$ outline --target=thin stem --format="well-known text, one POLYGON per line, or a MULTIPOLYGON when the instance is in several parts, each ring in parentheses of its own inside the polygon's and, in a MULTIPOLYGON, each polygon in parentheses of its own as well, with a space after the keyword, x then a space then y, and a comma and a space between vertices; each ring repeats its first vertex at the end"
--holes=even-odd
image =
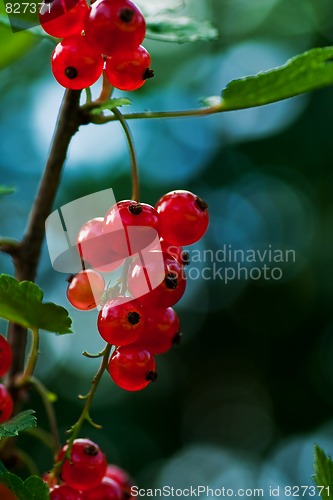
POLYGON ((23 375, 23 379, 29 379, 33 374, 34 373, 38 357, 39 341, 39 330, 34 328, 33 330, 32 328, 32 337, 33 335, 31 349, 28 361, 23 375))
POLYGON ((128 285, 128 274, 132 261, 133 260, 129 257, 128 256, 125 260, 121 276, 121 288, 120 293, 121 295, 125 295, 127 291, 128 285))
POLYGON ((17 240, 9 238, 0 238, 0 251, 6 253, 10 255, 15 255, 21 243, 17 240))
POLYGON ((76 423, 66 432, 71 433, 71 437, 67 441, 68 446, 67 451, 63 458, 58 462, 54 466, 51 473, 58 479, 63 463, 66 458, 70 456, 72 446, 74 441, 78 436, 85 421, 87 421, 95 427, 99 428, 101 427, 93 422, 90 416, 90 410, 92 402, 94 396, 103 374, 107 367, 110 353, 112 346, 107 343, 103 352, 103 357, 100 364, 99 368, 96 374, 92 380, 91 387, 89 393, 84 397, 85 403, 80 416, 76 423))
MULTIPOLYGON (((223 101, 216 104, 210 106, 194 109, 183 110, 163 111, 146 111, 142 112, 122 114, 123 120, 144 119, 153 119, 178 118, 193 117, 206 116, 226 111, 228 110, 224 109, 223 101)), ((99 115, 90 118, 93 123, 100 124, 111 122, 118 119, 114 116, 107 116, 99 115)))
POLYGON ((102 79, 103 77, 102 89, 99 97, 95 102, 97 103, 104 102, 110 99, 114 88, 111 84, 106 77, 105 71, 103 71, 103 74, 102 79))
POLYGON ((47 416, 51 433, 53 440, 53 448, 54 454, 58 450, 60 446, 59 441, 58 427, 55 413, 53 405, 50 400, 48 395, 48 391, 44 385, 35 377, 30 377, 29 381, 28 381, 41 397, 47 416))
POLYGON ((117 119, 120 123, 125 133, 129 149, 131 160, 132 184, 132 193, 131 200, 139 201, 140 190, 139 189, 139 183, 138 168, 136 156, 133 139, 129 128, 124 117, 120 111, 116 107, 112 111, 117 119))

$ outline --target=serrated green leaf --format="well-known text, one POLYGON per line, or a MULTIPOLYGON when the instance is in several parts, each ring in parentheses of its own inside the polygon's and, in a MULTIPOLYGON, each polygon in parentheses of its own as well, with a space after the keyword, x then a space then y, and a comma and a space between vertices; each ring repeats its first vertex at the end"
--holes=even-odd
POLYGON ((8 195, 11 194, 15 192, 15 188, 13 187, 6 186, 4 185, 0 185, 0 196, 8 195))
POLYGON ((8 488, 15 496, 19 500, 48 500, 50 497, 48 488, 46 484, 40 477, 36 476, 30 476, 24 483, 22 479, 14 474, 7 472, 0 474, 0 483, 8 488))
POLYGON ((313 479, 318 488, 324 487, 321 492, 321 496, 322 500, 333 500, 333 463, 330 457, 326 455, 324 451, 317 445, 315 445, 314 456, 314 472, 313 479))
POLYGON ((115 98, 102 102, 98 105, 95 105, 95 102, 93 108, 90 112, 91 114, 96 115, 100 114, 105 110, 110 110, 127 105, 131 105, 131 100, 127 98, 115 98))
POLYGON ((15 495, 17 499, 22 500, 30 500, 28 496, 28 492, 24 485, 24 484, 21 478, 20 478, 14 474, 8 472, 4 472, 6 473, 0 474, 0 484, 4 485, 5 486, 15 495))
POLYGON ((28 281, 19 282, 14 278, 3 273, 0 277, 0 316, 10 321, 15 322, 25 327, 32 329, 41 329, 60 334, 72 333, 70 328, 72 322, 66 309, 53 303, 42 303, 43 292, 36 284, 28 281))
POLYGON ((201 21, 185 16, 180 16, 168 13, 146 17, 147 28, 146 37, 154 40, 180 43, 202 41, 210 41, 216 39, 218 35, 217 30, 207 21, 201 21))
POLYGON ((136 3, 142 11, 145 16, 146 17, 154 15, 161 14, 169 12, 174 12, 178 11, 184 7, 184 0, 168 0, 167 2, 164 0, 154 0, 154 3, 150 0, 136 0, 135 4, 136 3))
POLYGON ((40 477, 36 476, 31 476, 25 480, 24 485, 29 495, 29 500, 45 500, 49 499, 49 490, 47 485, 40 477))
POLYGON ((221 107, 224 111, 248 108, 267 104, 295 96, 316 89, 333 84, 333 47, 327 47, 323 48, 316 48, 306 52, 291 59, 284 65, 266 72, 236 80, 229 83, 222 93, 222 100, 221 107))
POLYGON ((22 431, 34 427, 36 427, 37 423, 36 417, 34 416, 35 410, 25 410, 9 420, 1 424, 0 425, 0 439, 4 437, 10 437, 18 435, 20 431, 22 431))

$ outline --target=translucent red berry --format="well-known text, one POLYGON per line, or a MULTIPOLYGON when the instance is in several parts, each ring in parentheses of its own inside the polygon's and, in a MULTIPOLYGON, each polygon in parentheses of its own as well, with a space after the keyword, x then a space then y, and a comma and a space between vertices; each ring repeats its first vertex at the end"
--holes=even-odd
POLYGON ((11 347, 6 338, 1 335, 0 336, 0 377, 1 377, 6 374, 9 370, 12 363, 12 352, 11 347))
POLYGON ((54 76, 59 83, 66 88, 76 90, 83 89, 90 86, 96 82, 101 75, 103 70, 104 62, 103 58, 100 53, 89 44, 85 37, 79 35, 66 38, 56 46, 52 55, 52 60, 51 65, 54 76))
POLYGON ((103 272, 110 272, 122 265, 123 261, 111 248, 111 245, 114 238, 114 234, 103 233, 103 225, 104 219, 101 217, 88 220, 81 228, 77 237, 77 247, 83 261, 87 263, 96 269, 103 272))
POLYGON ((145 307, 153 307, 166 308, 171 306, 178 302, 185 292, 186 284, 186 278, 183 266, 170 255, 156 251, 152 251, 145 255, 144 262, 139 257, 133 262, 129 271, 128 282, 128 287, 131 294, 134 297, 145 307))
POLYGON ((104 278, 96 271, 91 269, 80 271, 80 272, 70 278, 69 284, 67 290, 67 297, 70 303, 76 308, 82 310, 89 310, 97 307, 101 300, 105 285, 104 278))
POLYGON ((134 486, 134 481, 126 471, 118 466, 113 464, 108 464, 107 469, 105 476, 113 480, 119 485, 121 489, 125 494, 130 495, 130 491, 132 486, 134 486))
POLYGON ((151 78, 155 75, 150 68, 151 60, 149 52, 142 46, 131 49, 125 47, 117 51, 106 61, 105 70, 106 76, 110 83, 116 88, 126 91, 132 91, 138 89, 145 83, 147 79, 151 78))
POLYGON ((64 484, 65 485, 61 485, 53 487, 50 492, 50 500, 84 500, 84 498, 83 494, 79 491, 70 487, 69 486, 64 484))
POLYGON ((62 38, 81 33, 83 29, 85 17, 88 15, 89 9, 86 0, 44 0, 40 7, 39 14, 39 19, 42 26, 45 31, 52 36, 59 38, 62 38))
POLYGON ((0 423, 2 423, 8 420, 11 416, 13 412, 13 401, 11 396, 9 392, 6 387, 2 384, 0 384, 0 423))
POLYGON ((115 51, 124 48, 138 47, 142 42, 145 36, 146 28, 144 17, 138 7, 129 0, 98 0, 92 4, 90 12, 85 21, 84 29, 86 36, 90 43, 96 47, 101 53, 108 56, 112 56, 115 51))
POLYGON ((105 303, 98 316, 98 330, 103 339, 110 344, 120 346, 127 345, 138 339, 142 333, 144 328, 145 317, 143 309, 136 300, 131 300, 127 297, 120 296, 105 303))
POLYGON ((188 251, 184 250, 182 246, 179 246, 171 244, 167 242, 162 238, 160 238, 160 245, 163 252, 168 254, 175 258, 179 263, 183 265, 187 265, 190 263, 190 259, 188 251))
POLYGON ((85 491, 83 496, 84 500, 124 500, 125 498, 123 493, 119 485, 112 478, 104 477, 99 485, 92 489, 85 491))
POLYGON ((129 391, 137 391, 145 388, 151 381, 155 381, 157 376, 154 356, 146 350, 138 349, 130 345, 128 346, 120 347, 115 350, 110 358, 108 370, 112 378, 117 385, 122 388, 129 391))
POLYGON ((208 228, 209 220, 207 205, 203 200, 191 192, 182 190, 176 190, 166 194, 156 203, 155 208, 159 214, 160 230, 160 236, 169 243, 176 245, 189 245, 199 240, 204 234, 208 228))
POLYGON ((161 354, 167 352, 174 345, 179 343, 180 339, 180 335, 179 330, 180 326, 179 319, 175 311, 170 307, 166 309, 162 309, 158 308, 149 310, 149 315, 146 321, 146 325, 142 334, 138 340, 132 346, 148 350, 152 354, 161 354))
POLYGON ((17 500, 17 496, 12 493, 7 487, 1 484, 0 485, 0 496, 1 500, 17 500))
POLYGON ((150 205, 143 203, 139 203, 132 200, 124 200, 113 205, 106 214, 104 220, 103 229, 104 233, 110 233, 110 244, 112 251, 116 253, 121 257, 125 257, 136 253, 145 248, 154 241, 154 239, 158 240, 158 235, 157 231, 158 225, 158 215, 155 209, 150 205))
MULTIPOLYGON (((100 449, 98 445, 88 439, 75 439, 71 450, 70 459, 66 458, 62 467, 61 474, 61 479, 69 486, 74 489, 83 491, 95 487, 100 483, 106 472, 107 462, 105 456, 100 449)), ((58 461, 61 460, 67 450, 68 446, 66 444, 60 452, 58 456, 58 461)))

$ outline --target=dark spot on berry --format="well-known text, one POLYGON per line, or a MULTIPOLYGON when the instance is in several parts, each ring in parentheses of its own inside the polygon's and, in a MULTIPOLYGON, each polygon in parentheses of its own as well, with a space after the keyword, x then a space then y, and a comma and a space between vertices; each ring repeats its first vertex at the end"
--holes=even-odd
POLYGON ((69 283, 71 283, 74 278, 76 275, 77 274, 70 274, 66 277, 66 281, 69 283))
POLYGON ((133 325, 138 324, 140 322, 141 318, 140 314, 135 311, 133 311, 128 313, 128 321, 133 325))
POLYGON ((200 197, 196 197, 196 199, 195 201, 200 210, 204 211, 208 208, 208 204, 202 199, 200 197))
POLYGON ((148 381, 155 382, 157 380, 157 376, 158 376, 156 372, 151 370, 152 371, 149 371, 146 377, 147 382, 148 381))
POLYGON ((143 76, 143 78, 144 80, 149 79, 154 77, 154 71, 152 69, 148 68, 144 71, 143 76))
POLYGON ((183 333, 179 332, 176 334, 175 335, 172 340, 172 344, 173 346, 177 346, 180 345, 182 334, 183 333))
POLYGON ((190 255, 188 251, 183 251, 181 256, 182 264, 185 265, 189 265, 190 263, 190 255))
POLYGON ((128 209, 132 215, 138 215, 142 213, 142 207, 140 203, 136 203, 129 206, 128 209))
POLYGON ((89 444, 84 447, 84 453, 89 456, 95 456, 97 455, 99 451, 97 447, 91 444, 89 444))
POLYGON ((173 272, 169 272, 165 277, 165 281, 164 279, 167 288, 170 289, 176 289, 179 283, 178 284, 177 274, 173 272))
POLYGON ((131 22, 133 18, 135 13, 134 9, 128 8, 123 8, 120 10, 120 14, 119 16, 122 21, 126 23, 130 23, 131 22))
POLYGON ((44 0, 44 4, 51 4, 53 1, 54 0, 44 0))
POLYGON ((78 76, 78 72, 76 68, 70 66, 66 68, 64 72, 66 77, 69 79, 74 79, 78 76))

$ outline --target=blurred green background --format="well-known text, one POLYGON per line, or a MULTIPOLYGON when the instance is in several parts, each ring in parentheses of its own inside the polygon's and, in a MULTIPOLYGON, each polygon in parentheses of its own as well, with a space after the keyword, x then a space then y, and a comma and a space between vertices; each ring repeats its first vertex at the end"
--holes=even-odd
MULTIPOLYGON (((95 400, 91 416, 104 427, 101 432, 85 426, 82 434, 98 441, 111 461, 130 470, 141 487, 204 485, 242 488, 311 484, 313 445, 317 441, 329 454, 333 453, 333 408, 332 227, 333 205, 332 143, 333 92, 330 88, 264 107, 203 118, 129 122, 138 151, 143 201, 154 204, 161 195, 172 189, 189 189, 203 197, 209 204, 212 223, 203 241, 194 247, 202 257, 206 248, 214 253, 230 245, 232 249, 293 249, 296 256, 295 262, 265 265, 282 269, 281 280, 244 279, 244 275, 227 283, 218 276, 214 279, 195 278, 203 267, 236 266, 236 262, 193 262, 187 292, 176 308, 182 321, 183 345, 157 358, 159 380, 140 393, 126 393, 114 385, 106 374, 95 400)), ((170 110, 197 106, 199 98, 217 94, 232 79, 275 67, 293 56, 312 47, 330 45, 333 40, 333 13, 331 0, 188 0, 186 11, 200 19, 210 19, 221 33, 217 42, 176 45, 150 41, 144 44, 151 53, 156 77, 131 96, 134 110, 170 110)), ((49 61, 53 43, 46 41, 36 44, 19 59, 5 66, 15 43, 29 49, 30 39, 26 32, 13 35, 2 29, 0 96, 0 183, 16 186, 16 193, 0 200, 0 234, 20 238, 45 163, 63 90, 52 78, 49 61)), ((78 313, 65 301, 66 276, 52 270, 45 245, 37 281, 45 292, 45 299, 64 305, 73 317, 75 334, 61 337, 42 332, 40 360, 37 373, 58 397, 56 407, 62 434, 76 420, 82 406, 75 395, 86 392, 99 361, 83 358, 81 351, 97 352, 103 344, 96 330, 96 312, 78 313)), ((72 142, 55 208, 87 194, 112 187, 118 200, 131 196, 128 149, 118 124, 82 127, 72 142)), ((51 467, 51 456, 43 446, 23 436, 22 441, 43 471, 51 467)), ((0 272, 13 273, 10 258, 0 255, 0 272)), ((37 408, 40 425, 47 425, 38 399, 33 396, 31 405, 37 408)), ((93 96, 98 97, 100 82, 93 87, 93 96)), ((246 268, 262 267, 263 263, 248 263, 246 268)))

